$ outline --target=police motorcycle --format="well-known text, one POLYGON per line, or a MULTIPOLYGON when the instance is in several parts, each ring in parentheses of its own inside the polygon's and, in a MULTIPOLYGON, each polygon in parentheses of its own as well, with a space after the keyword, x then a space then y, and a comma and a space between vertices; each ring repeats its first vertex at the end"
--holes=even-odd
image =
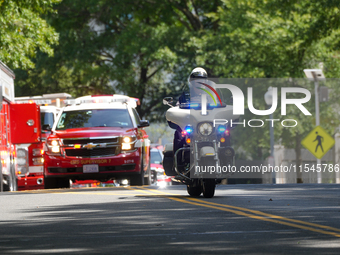
POLYGON ((164 151, 163 165, 166 175, 170 176, 174 176, 175 181, 181 182, 187 186, 187 191, 190 196, 197 197, 203 193, 204 198, 210 198, 214 196, 216 185, 231 174, 230 170, 234 163, 234 159, 235 153, 230 143, 230 128, 226 120, 236 118, 232 112, 232 106, 223 103, 212 82, 207 79, 207 72, 202 68, 195 68, 189 76, 189 80, 190 94, 183 92, 176 106, 172 105, 173 100, 170 96, 163 99, 163 104, 170 106, 166 113, 166 118, 169 126, 175 130, 173 144, 166 144, 164 151))

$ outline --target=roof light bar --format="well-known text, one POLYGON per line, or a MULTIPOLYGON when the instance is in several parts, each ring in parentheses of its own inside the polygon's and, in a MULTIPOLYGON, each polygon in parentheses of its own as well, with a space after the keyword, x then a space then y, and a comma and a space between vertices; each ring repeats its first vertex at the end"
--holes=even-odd
POLYGON ((128 104, 131 107, 136 108, 139 103, 139 99, 137 98, 133 98, 123 95, 113 94, 115 95, 96 95, 86 96, 80 97, 76 99, 72 99, 64 100, 65 105, 74 105, 96 103, 94 104, 103 103, 113 103, 117 102, 124 103, 128 104))

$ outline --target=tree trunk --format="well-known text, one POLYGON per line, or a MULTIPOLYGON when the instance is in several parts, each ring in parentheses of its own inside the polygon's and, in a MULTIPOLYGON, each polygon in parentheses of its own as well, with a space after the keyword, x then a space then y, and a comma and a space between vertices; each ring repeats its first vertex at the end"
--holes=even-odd
POLYGON ((295 147, 296 159, 297 183, 303 183, 302 176, 302 172, 300 172, 300 170, 299 166, 302 165, 301 150, 301 136, 298 132, 295 137, 296 141, 295 147))

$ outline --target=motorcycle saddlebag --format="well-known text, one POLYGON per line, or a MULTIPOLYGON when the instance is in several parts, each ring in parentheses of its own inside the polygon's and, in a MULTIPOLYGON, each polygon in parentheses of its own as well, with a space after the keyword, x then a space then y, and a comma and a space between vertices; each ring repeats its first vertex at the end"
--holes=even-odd
POLYGON ((173 168, 174 158, 173 148, 173 144, 172 143, 170 144, 166 144, 163 152, 164 156, 163 161, 163 165, 165 173, 168 176, 175 176, 176 174, 176 173, 173 168))

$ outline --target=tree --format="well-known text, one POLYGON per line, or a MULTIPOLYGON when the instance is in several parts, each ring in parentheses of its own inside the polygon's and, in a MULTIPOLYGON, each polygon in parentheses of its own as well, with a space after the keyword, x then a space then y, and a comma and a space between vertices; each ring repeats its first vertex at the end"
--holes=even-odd
MULTIPOLYGON (((319 62, 324 62, 327 71, 339 74, 338 69, 334 64, 338 55, 337 51, 339 44, 339 38, 331 44, 331 38, 335 39, 335 35, 339 34, 339 16, 337 4, 333 1, 324 0, 317 3, 306 1, 283 1, 277 0, 265 1, 223 1, 226 7, 232 10, 228 12, 221 9, 216 15, 220 19, 222 24, 221 29, 222 39, 226 38, 230 44, 224 48, 233 69, 226 68, 225 74, 232 77, 237 76, 242 76, 276 78, 304 77, 303 68, 317 66, 319 62), (326 43, 334 46, 325 50, 326 43)), ((298 127, 293 129, 275 129, 276 134, 280 134, 281 141, 287 148, 295 148, 297 165, 301 165, 301 141, 309 132, 314 124, 313 119, 302 115, 299 111, 293 110, 289 112, 291 118, 298 119, 300 123, 298 127)), ((331 105, 321 107, 322 112, 321 123, 325 123, 322 118, 327 118, 331 115, 338 117, 338 113, 333 110, 331 105)), ((339 122, 327 123, 327 128, 335 129, 339 122)), ((313 91, 313 87, 301 81, 299 85, 313 91)), ((298 176, 298 182, 301 182, 301 176, 298 176)), ((314 106, 310 105, 310 109, 314 110, 314 106)), ((244 135, 250 137, 247 131, 244 135)))
POLYGON ((61 0, 9 0, 0 2, 0 25, 1 29, 0 36, 0 59, 12 68, 20 68, 25 69, 34 67, 34 64, 31 59, 35 57, 38 49, 41 51, 47 53, 50 57, 53 53, 52 45, 57 43, 58 39, 58 35, 55 31, 41 16, 53 12, 52 5, 60 1, 61 0))
POLYGON ((123 93, 140 99, 141 105, 137 109, 141 117, 152 117, 151 121, 156 120, 163 116, 166 109, 162 104, 162 97, 177 95, 195 61, 193 61, 199 46, 191 39, 198 38, 214 25, 209 18, 203 14, 217 9, 218 1, 176 1, 170 0, 162 2, 154 1, 94 1, 66 0, 56 6, 57 14, 50 15, 49 22, 60 34, 60 44, 55 47, 55 56, 51 58, 45 54, 39 54, 36 60, 38 68, 20 72, 18 94, 24 95, 33 91, 40 92, 47 88, 52 92, 64 90, 75 96, 80 96, 86 94, 115 93, 123 93), (185 74, 174 77, 173 73, 185 74), (185 66, 186 71, 180 70, 185 66))

